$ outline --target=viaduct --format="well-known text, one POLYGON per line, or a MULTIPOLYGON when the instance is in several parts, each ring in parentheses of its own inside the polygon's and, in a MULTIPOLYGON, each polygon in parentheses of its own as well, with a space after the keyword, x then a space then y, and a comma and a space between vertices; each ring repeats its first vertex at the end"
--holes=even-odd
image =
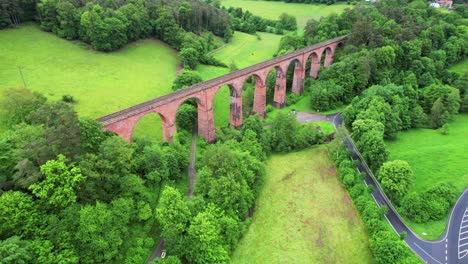
POLYGON ((311 61, 309 76, 313 79, 317 78, 321 66, 322 54, 326 55, 322 66, 328 67, 332 64, 335 51, 338 46, 343 45, 347 37, 343 36, 310 46, 275 58, 189 87, 108 115, 98 119, 104 126, 105 130, 111 131, 123 137, 129 141, 132 141, 133 130, 140 118, 149 113, 156 113, 161 117, 163 128, 163 134, 164 140, 171 142, 176 131, 176 113, 181 104, 192 98, 196 99, 198 111, 198 133, 208 142, 216 141, 213 104, 216 93, 223 85, 228 85, 230 89, 230 125, 237 127, 241 126, 243 122, 242 111, 242 91, 244 82, 251 76, 255 76, 255 87, 253 112, 259 114, 261 118, 265 118, 266 104, 266 82, 268 73, 274 68, 276 69, 276 81, 273 106, 277 108, 283 108, 286 104, 286 74, 290 64, 295 62, 292 91, 297 94, 301 94, 304 89, 304 80, 306 76, 306 64, 310 57, 311 61))

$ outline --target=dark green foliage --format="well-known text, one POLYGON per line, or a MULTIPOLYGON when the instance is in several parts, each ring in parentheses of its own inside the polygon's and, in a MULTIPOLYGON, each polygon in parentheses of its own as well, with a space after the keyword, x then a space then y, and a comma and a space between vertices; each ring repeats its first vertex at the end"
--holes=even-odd
POLYGON ((382 135, 379 131, 372 130, 372 131, 364 133, 359 141, 356 142, 356 146, 360 151, 372 171, 377 171, 384 162, 387 161, 388 153, 385 147, 385 143, 383 139, 382 135))
POLYGON ((199 62, 198 59, 199 55, 197 51, 193 48, 184 48, 180 51, 179 55, 183 66, 193 70, 193 68, 194 70, 199 62))
POLYGON ((271 149, 276 152, 286 152, 290 151, 294 149, 296 145, 296 136, 294 132, 297 128, 298 124, 297 123, 296 116, 291 113, 287 114, 283 113, 279 113, 275 119, 274 119, 268 132, 271 149))
POLYGON ((332 81, 319 81, 317 82, 312 82, 308 90, 311 95, 311 99, 310 104, 312 109, 315 109, 320 111, 324 111, 337 108, 343 104, 344 100, 344 90, 342 86, 336 84, 332 81))
POLYGON ((180 73, 174 81, 172 88, 173 92, 190 86, 196 84, 203 81, 201 77, 197 72, 188 70, 183 70, 181 74, 180 73))
POLYGON ((413 173, 410 166, 406 161, 399 160, 395 160, 384 163, 377 174, 377 178, 388 196, 390 198, 398 204, 401 200, 407 193, 412 182, 412 177, 413 173))
POLYGON ((457 196, 457 192, 453 185, 449 184, 443 184, 421 193, 410 193, 402 199, 401 204, 402 210, 405 216, 406 216, 416 223, 424 223, 431 220, 441 220, 449 211, 455 202, 457 196))
POLYGON ((277 23, 277 28, 285 30, 293 31, 297 29, 297 24, 296 17, 292 15, 290 15, 286 13, 282 13, 279 18, 278 25, 277 23))
POLYGON ((77 114, 71 106, 62 102, 49 104, 44 105, 31 115, 32 124, 43 125, 44 129, 44 137, 50 147, 55 155, 62 154, 72 159, 81 153, 80 127, 77 114))
MULTIPOLYGON (((83 1, 73 1, 41 0, 38 4, 39 17, 42 29, 53 32, 66 39, 80 39, 91 44, 96 49, 102 51, 114 51, 133 41, 151 36, 155 36, 166 42, 175 49, 180 50, 184 36, 189 32, 195 32, 200 34, 204 31, 209 31, 218 36, 229 38, 232 34, 230 27, 230 20, 228 14, 201 1, 195 0, 188 2, 180 0, 171 2, 169 6, 162 1, 153 1, 149 0, 133 2, 110 2, 89 0, 83 1)), ((36 13, 35 7, 32 12, 36 13)))
POLYGON ((266 143, 273 152, 289 152, 289 151, 302 149, 310 146, 324 142, 326 138, 324 134, 320 131, 319 131, 317 126, 313 124, 298 124, 296 117, 292 112, 287 114, 279 112, 273 121, 270 128, 266 132, 266 143))
POLYGON ((88 152, 92 152, 94 153, 98 151, 99 147, 103 141, 112 135, 109 133, 103 133, 103 125, 97 121, 87 118, 80 118, 79 120, 80 134, 80 138, 83 151, 88 152))
POLYGON ((197 110, 198 112, 197 107, 190 103, 183 103, 179 108, 176 115, 176 124, 178 129, 182 129, 191 132, 193 128, 197 125, 198 115, 197 110))
POLYGON ((234 30, 244 32, 250 34, 254 34, 258 31, 265 32, 270 32, 273 28, 277 26, 277 21, 266 19, 259 16, 254 16, 251 12, 247 11, 243 12, 242 8, 229 7, 226 11, 231 15, 232 23, 232 27, 234 30))

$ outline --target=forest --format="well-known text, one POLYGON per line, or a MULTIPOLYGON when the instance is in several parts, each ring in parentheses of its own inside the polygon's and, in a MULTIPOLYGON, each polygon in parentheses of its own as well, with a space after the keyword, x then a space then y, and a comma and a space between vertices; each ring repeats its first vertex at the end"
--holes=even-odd
POLYGON ((238 240, 247 227, 261 186, 264 169, 263 163, 270 152, 286 152, 305 148, 325 141, 327 137, 312 124, 298 125, 294 115, 278 115, 269 130, 264 130, 258 116, 252 116, 245 120, 242 130, 227 128, 219 135, 218 143, 211 145, 203 144, 198 167, 197 186, 194 196, 187 200, 172 184, 180 179, 188 165, 188 149, 191 127, 185 132, 180 132, 172 144, 157 145, 140 139, 130 145, 118 136, 102 131, 102 126, 95 121, 78 117, 71 104, 63 102, 49 102, 40 94, 22 88, 8 90, 0 103, 2 121, 11 128, 0 139, 1 181, 0 212, 0 256, 7 262, 24 263, 32 261, 39 263, 63 262, 70 263, 143 263, 148 256, 148 250, 156 242, 150 233, 155 227, 166 241, 166 247, 171 256, 164 261, 177 264, 179 260, 197 263, 227 262, 238 240))

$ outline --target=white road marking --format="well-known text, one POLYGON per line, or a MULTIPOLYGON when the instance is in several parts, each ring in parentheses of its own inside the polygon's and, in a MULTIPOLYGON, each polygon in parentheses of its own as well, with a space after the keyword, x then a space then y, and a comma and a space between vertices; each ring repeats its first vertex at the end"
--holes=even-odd
POLYGON ((462 235, 468 232, 468 230, 462 232, 462 229, 468 227, 468 221, 468 220, 465 220, 465 218, 468 218, 468 207, 466 207, 462 220, 460 224, 459 234, 458 245, 458 259, 461 259, 468 255, 468 248, 462 248, 468 245, 468 242, 466 242, 466 239, 468 239, 468 237, 462 235), (467 224, 463 224, 466 223, 467 223, 467 224))
POLYGON ((428 253, 417 244, 414 242, 412 243, 416 246, 427 255, 435 261, 440 264, 442 264, 441 262, 436 259, 428 253))
POLYGON ((460 240, 461 241, 460 239, 458 247, 460 248, 461 247, 468 245, 468 242, 463 244, 460 244, 460 240))

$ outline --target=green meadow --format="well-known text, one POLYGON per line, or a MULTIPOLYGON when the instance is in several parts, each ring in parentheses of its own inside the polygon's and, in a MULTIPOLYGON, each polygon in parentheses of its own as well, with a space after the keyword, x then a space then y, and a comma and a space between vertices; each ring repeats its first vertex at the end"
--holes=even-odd
MULTIPOLYGON (((454 120, 449 123, 449 135, 442 135, 439 130, 425 129, 414 129, 407 131, 398 133, 396 141, 387 142, 387 149, 390 153, 389 160, 406 160, 410 165, 414 173, 412 185, 409 192, 422 192, 445 182, 452 183, 460 194, 468 185, 468 165, 466 167, 468 143, 468 114, 461 114, 455 116, 454 120)), ((410 226, 414 230, 422 237, 429 239, 436 239, 443 233, 448 216, 444 220, 432 222, 425 224, 417 224, 407 221, 410 226)))
POLYGON ((231 259, 231 263, 344 263, 373 263, 373 258, 370 251, 368 237, 361 220, 347 192, 341 185, 336 175, 336 169, 328 157, 328 150, 324 145, 294 153, 274 155, 267 161, 265 182, 258 199, 253 218, 248 230, 240 241, 231 259))
POLYGON ((303 29, 309 19, 319 19, 322 17, 335 13, 341 13, 345 8, 350 7, 350 5, 342 4, 335 4, 331 5, 319 4, 287 3, 283 2, 273 1, 240 0, 239 0, 221 0, 221 4, 225 7, 238 7, 249 11, 255 15, 270 19, 277 20, 282 13, 286 13, 296 17, 299 29, 303 29))
MULTIPOLYGON (((171 87, 176 75, 176 66, 179 61, 177 52, 162 42, 154 39, 141 40, 130 44, 121 50, 109 53, 97 52, 81 42, 64 40, 52 34, 41 31, 37 25, 27 24, 18 28, 0 31, 0 90, 23 86, 20 69, 24 77, 27 88, 43 93, 51 100, 60 100, 63 95, 72 95, 77 102, 74 107, 81 116, 96 118, 172 92, 171 87)), ((227 64, 234 62, 240 69, 273 57, 281 36, 260 32, 260 38, 237 31, 230 43, 215 51, 213 55, 227 64)), ((134 136, 147 138, 158 141, 162 139, 162 130, 160 118, 154 113, 142 118, 135 128, 134 136)), ((229 89, 222 88, 216 98, 215 107, 216 126, 227 125, 229 118, 229 89)), ((198 69, 204 81, 230 72, 227 68, 200 65, 198 69)))

